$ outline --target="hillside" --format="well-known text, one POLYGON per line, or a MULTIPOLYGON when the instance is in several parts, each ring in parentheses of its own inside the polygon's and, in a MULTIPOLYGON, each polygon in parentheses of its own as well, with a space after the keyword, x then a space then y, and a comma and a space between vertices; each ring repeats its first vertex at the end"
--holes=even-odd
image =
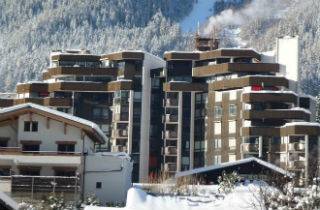
POLYGON ((251 47, 261 51, 266 51, 274 48, 276 36, 299 35, 301 42, 301 65, 302 91, 316 96, 320 90, 320 37, 320 2, 316 0, 179 0, 159 0, 155 1, 145 0, 81 0, 77 1, 67 0, 5 0, 0 2, 0 54, 1 58, 0 67, 0 91, 13 91, 17 82, 41 79, 41 73, 48 64, 48 56, 50 51, 54 49, 81 48, 88 48, 94 53, 106 53, 123 49, 142 49, 161 56, 165 50, 188 50, 193 48, 192 34, 196 31, 198 20, 200 23, 204 34, 211 35, 213 27, 220 31, 221 47, 251 47))
POLYGON ((13 90, 17 82, 22 82, 28 80, 36 80, 41 78, 41 73, 48 63, 48 56, 51 49, 86 48, 95 53, 105 53, 125 49, 143 49, 160 56, 165 50, 172 49, 179 50, 188 48, 190 39, 181 35, 177 21, 181 20, 183 16, 191 12, 193 1, 175 0, 159 0, 155 1, 143 0, 92 0, 88 1, 82 0, 77 1, 67 0, 29 0, 25 1, 15 0, 0 1, 0 54, 1 58, 0 67, 0 91, 13 90))

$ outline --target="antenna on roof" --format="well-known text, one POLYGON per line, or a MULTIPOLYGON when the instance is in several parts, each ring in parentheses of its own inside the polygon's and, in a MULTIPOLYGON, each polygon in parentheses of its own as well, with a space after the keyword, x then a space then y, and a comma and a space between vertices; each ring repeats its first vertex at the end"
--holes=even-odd
POLYGON ((197 35, 200 35, 200 22, 198 20, 197 25, 197 35))

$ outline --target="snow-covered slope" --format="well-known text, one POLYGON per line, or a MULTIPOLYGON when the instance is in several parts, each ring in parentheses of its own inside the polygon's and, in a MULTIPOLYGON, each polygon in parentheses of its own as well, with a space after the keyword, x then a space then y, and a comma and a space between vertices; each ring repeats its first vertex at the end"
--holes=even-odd
POLYGON ((193 9, 191 13, 180 22, 182 23, 180 23, 182 31, 186 32, 195 31, 199 21, 200 25, 201 24, 207 20, 207 18, 211 16, 212 14, 212 9, 216 0, 198 0, 198 1, 193 7, 193 9))
POLYGON ((184 210, 245 210, 252 210, 259 206, 259 202, 260 200, 257 195, 259 191, 259 186, 261 185, 257 184, 253 184, 243 185, 237 186, 233 192, 225 196, 218 193, 218 185, 204 186, 197 186, 199 191, 199 196, 153 196, 149 195, 141 189, 136 188, 132 188, 128 191, 127 202, 126 207, 122 208, 101 207, 89 206, 86 207, 85 210, 113 210, 117 209, 128 210, 161 210, 165 209, 184 210))

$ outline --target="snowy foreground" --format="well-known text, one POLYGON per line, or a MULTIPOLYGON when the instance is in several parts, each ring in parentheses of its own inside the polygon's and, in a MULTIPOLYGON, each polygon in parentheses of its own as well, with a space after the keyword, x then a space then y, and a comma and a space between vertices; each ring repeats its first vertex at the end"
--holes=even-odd
POLYGON ((144 191, 138 188, 132 188, 128 191, 126 207, 122 208, 108 207, 103 207, 87 206, 84 210, 113 210, 117 209, 130 210, 158 210, 169 209, 182 210, 187 209, 194 210, 192 209, 203 210, 212 210, 216 209, 223 210, 231 209, 235 210, 239 209, 240 210, 246 209, 247 210, 256 209, 260 209, 259 194, 260 185, 251 184, 246 185, 241 185, 236 187, 233 192, 224 196, 218 193, 218 185, 204 186, 198 186, 198 196, 153 196, 149 195, 144 191))

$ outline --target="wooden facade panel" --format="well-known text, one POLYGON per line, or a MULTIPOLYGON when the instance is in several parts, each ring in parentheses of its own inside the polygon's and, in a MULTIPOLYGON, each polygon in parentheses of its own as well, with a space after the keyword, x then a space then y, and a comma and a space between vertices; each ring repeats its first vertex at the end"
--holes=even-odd
POLYGON ((222 74, 237 72, 245 72, 266 73, 275 73, 279 71, 279 64, 265 63, 222 63, 224 64, 219 64, 203 66, 193 68, 192 72, 194 77, 205 77, 217 75, 222 74))

